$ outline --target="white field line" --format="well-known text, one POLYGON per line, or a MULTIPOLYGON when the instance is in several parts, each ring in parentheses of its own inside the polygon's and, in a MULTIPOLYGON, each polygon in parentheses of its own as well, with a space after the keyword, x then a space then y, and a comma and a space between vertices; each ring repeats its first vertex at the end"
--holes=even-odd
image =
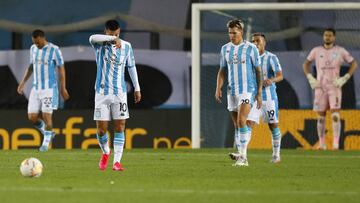
MULTIPOLYGON (((203 156, 220 157, 224 157, 228 156, 227 153, 220 152, 218 153, 205 153, 193 152, 195 153, 187 152, 181 152, 177 153, 173 152, 135 152, 127 151, 125 150, 124 152, 126 156, 139 156, 143 155, 150 156, 203 156)), ((283 157, 296 158, 320 158, 335 159, 339 158, 350 159, 360 159, 360 152, 359 150, 359 155, 345 155, 347 154, 341 155, 325 155, 303 154, 304 155, 296 154, 285 154, 281 156, 283 157)), ((267 154, 252 154, 250 150, 248 153, 249 158, 250 157, 267 157, 271 156, 271 151, 267 154)), ((70 151, 68 152, 55 152, 47 154, 48 156, 52 156, 61 155, 61 156, 68 155, 72 152, 70 151)), ((13 154, 20 155, 27 155, 36 156, 38 152, 34 153, 31 151, 24 152, 17 152, 13 154)), ((98 152, 84 152, 86 153, 81 152, 81 155, 100 155, 100 151, 98 152)), ((3 155, 7 155, 6 151, 3 155)), ((9 153, 10 156, 13 153, 9 153)))
POLYGON ((233 194, 254 195, 329 195, 352 196, 360 196, 360 191, 333 191, 329 190, 323 191, 306 191, 304 190, 300 191, 294 190, 280 191, 276 191, 244 190, 202 190, 180 189, 120 189, 122 188, 114 189, 88 188, 68 188, 46 187, 0 187, 0 192, 44 192, 67 193, 75 193, 79 192, 84 193, 92 193, 97 192, 106 193, 112 192, 121 193, 150 193, 185 194, 196 194, 219 195, 229 195, 233 194))

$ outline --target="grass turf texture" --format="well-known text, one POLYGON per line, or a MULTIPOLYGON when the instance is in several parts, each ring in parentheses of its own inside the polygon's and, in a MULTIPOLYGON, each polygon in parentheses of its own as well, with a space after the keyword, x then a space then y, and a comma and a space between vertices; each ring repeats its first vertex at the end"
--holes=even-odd
POLYGON ((135 149, 137 150, 125 150, 122 163, 126 169, 124 172, 115 172, 111 170, 112 164, 112 156, 107 170, 103 172, 98 169, 98 161, 100 157, 100 150, 51 150, 45 153, 40 153, 35 150, 0 151, 0 202, 4 203, 11 202, 69 202, 97 202, 232 202, 360 202, 360 151, 318 151, 282 150, 282 162, 276 165, 269 163, 271 156, 271 151, 253 150, 248 151, 249 167, 233 167, 232 162, 227 155, 232 149, 171 150, 135 149), (35 157, 41 160, 44 166, 44 170, 41 178, 25 178, 20 175, 19 168, 21 161, 28 157, 35 157))

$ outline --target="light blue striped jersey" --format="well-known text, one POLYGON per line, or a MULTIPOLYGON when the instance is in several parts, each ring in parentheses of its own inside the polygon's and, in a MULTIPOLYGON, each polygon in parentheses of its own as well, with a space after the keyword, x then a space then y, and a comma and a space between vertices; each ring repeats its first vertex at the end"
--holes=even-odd
POLYGON ((34 44, 30 47, 30 64, 33 64, 33 87, 38 90, 42 90, 46 89, 57 88, 57 79, 56 74, 55 67, 60 67, 64 65, 64 61, 59 47, 49 42, 44 46, 44 47, 40 49, 34 44))
POLYGON ((255 45, 245 40, 238 45, 234 45, 234 44, 230 42, 222 46, 220 56, 220 69, 227 68, 228 74, 228 94, 233 95, 237 95, 245 93, 253 93, 256 88, 256 80, 255 69, 260 66, 259 55, 258 50, 255 45))
POLYGON ((97 68, 97 73, 96 77, 95 88, 96 92, 105 95, 114 94, 112 95, 117 95, 122 92, 123 93, 128 92, 126 91, 125 74, 125 68, 135 68, 135 61, 133 52, 131 44, 127 41, 121 40, 121 48, 119 49, 115 47, 115 45, 108 43, 104 43, 101 45, 96 43, 92 44, 93 48, 95 49, 97 68))
MULTIPOLYGON (((283 70, 282 69, 277 56, 271 52, 265 51, 260 57, 261 62, 261 66, 263 74, 263 80, 264 80, 275 77, 278 72, 283 70)), ((277 100, 276 86, 274 82, 271 85, 267 87, 263 87, 262 92, 262 97, 263 101, 272 100, 277 100)))

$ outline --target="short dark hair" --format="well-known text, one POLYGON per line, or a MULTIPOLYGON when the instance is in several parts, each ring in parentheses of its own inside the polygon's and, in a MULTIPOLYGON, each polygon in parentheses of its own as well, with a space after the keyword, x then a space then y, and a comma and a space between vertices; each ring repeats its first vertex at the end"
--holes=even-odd
POLYGON ((240 29, 241 30, 243 30, 244 26, 244 24, 242 20, 238 19, 233 19, 229 21, 228 20, 227 26, 228 28, 232 28, 236 27, 240 29))
POLYGON ((261 36, 262 37, 266 40, 265 34, 260 32, 256 32, 258 33, 253 33, 252 36, 253 37, 261 36))
POLYGON ((336 33, 336 32, 334 28, 326 28, 324 31, 324 32, 329 31, 327 32, 332 32, 334 35, 335 37, 336 33))
POLYGON ((105 26, 106 29, 109 30, 114 31, 118 29, 119 27, 120 29, 119 23, 115 20, 111 19, 111 20, 106 21, 105 26))
POLYGON ((45 37, 45 32, 39 29, 37 29, 32 32, 32 37, 34 38, 41 37, 45 37))

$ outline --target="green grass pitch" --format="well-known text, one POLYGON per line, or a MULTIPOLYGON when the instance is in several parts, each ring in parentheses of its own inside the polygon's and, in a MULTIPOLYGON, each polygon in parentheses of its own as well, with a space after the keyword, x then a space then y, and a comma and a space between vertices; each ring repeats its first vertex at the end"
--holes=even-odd
POLYGON ((320 151, 282 150, 282 162, 276 165, 269 163, 271 152, 264 150, 249 150, 249 167, 233 167, 232 162, 227 155, 232 149, 171 150, 136 149, 132 150, 125 150, 122 163, 126 169, 123 173, 111 171, 111 163, 107 170, 103 172, 98 169, 98 162, 100 155, 100 150, 54 150, 44 153, 40 153, 35 150, 0 151, 0 203, 15 202, 35 203, 44 202, 84 202, 88 203, 111 202, 253 202, 360 202, 360 151, 320 151), (42 176, 38 178, 25 178, 20 175, 19 166, 22 160, 29 157, 35 157, 41 160, 44 166, 44 170, 42 176))

